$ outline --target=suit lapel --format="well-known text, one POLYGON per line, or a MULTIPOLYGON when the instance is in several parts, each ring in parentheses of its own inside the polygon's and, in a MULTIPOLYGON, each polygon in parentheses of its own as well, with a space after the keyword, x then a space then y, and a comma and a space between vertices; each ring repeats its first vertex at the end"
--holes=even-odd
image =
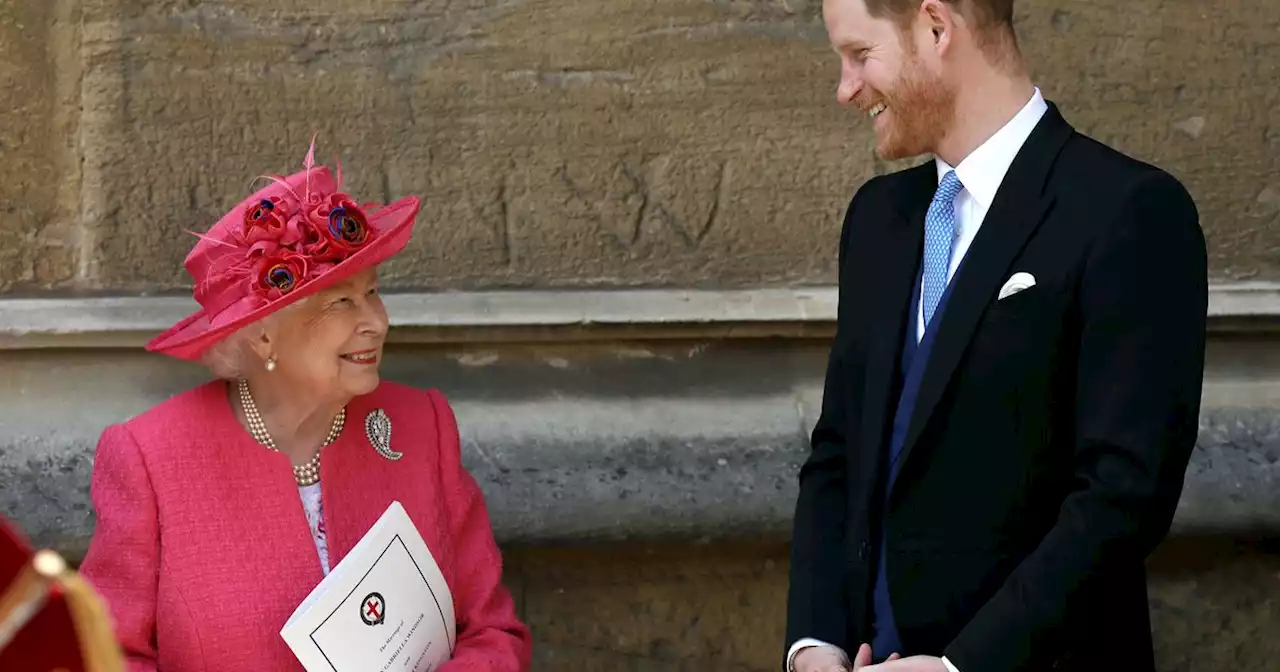
POLYGON ((878 279, 875 287, 862 289, 872 293, 869 335, 861 417, 883 421, 862 423, 860 458, 865 487, 871 485, 879 470, 884 451, 886 433, 891 422, 890 402, 895 394, 895 372, 899 366, 899 356, 909 318, 907 314, 922 249, 923 219, 937 182, 935 164, 931 161, 904 174, 890 198, 893 209, 886 222, 880 245, 866 257, 877 262, 877 268, 868 276, 878 279))
POLYGON ((1051 103, 1048 109, 1013 161, 973 242, 959 271, 953 279, 947 306, 934 327, 939 328, 923 375, 900 458, 901 468, 906 469, 913 449, 934 412, 982 317, 995 296, 1014 260, 1052 207, 1052 197, 1044 191, 1053 162, 1073 131, 1051 103))

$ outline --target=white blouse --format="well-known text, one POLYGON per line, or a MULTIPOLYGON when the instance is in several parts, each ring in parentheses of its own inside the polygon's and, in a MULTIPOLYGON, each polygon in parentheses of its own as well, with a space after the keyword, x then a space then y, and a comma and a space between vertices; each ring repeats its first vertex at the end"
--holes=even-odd
POLYGON ((323 509, 320 482, 307 486, 299 486, 299 492, 304 509, 321 564, 324 575, 328 574, 330 570, 326 534, 323 517, 323 509))

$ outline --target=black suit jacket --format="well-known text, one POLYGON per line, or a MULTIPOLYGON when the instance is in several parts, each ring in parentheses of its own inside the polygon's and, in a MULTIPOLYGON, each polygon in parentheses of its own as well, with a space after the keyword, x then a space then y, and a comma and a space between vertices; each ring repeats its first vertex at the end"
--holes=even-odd
POLYGON ((822 412, 812 436, 812 452, 802 469, 793 532, 787 643, 814 636, 853 651, 870 639, 871 601, 881 524, 886 526, 886 569, 904 654, 945 655, 962 672, 1050 669, 1154 669, 1143 560, 1168 532, 1197 433, 1207 312, 1207 253, 1194 202, 1176 178, 1076 133, 1052 103, 1009 169, 957 275, 920 388, 897 475, 884 499, 886 447, 899 388, 898 361, 922 247, 924 215, 938 183, 934 163, 869 180, 853 196, 841 233, 838 324, 827 371, 822 412), (1035 275, 1035 287, 1000 301, 996 296, 1006 279, 1019 270, 1035 275))

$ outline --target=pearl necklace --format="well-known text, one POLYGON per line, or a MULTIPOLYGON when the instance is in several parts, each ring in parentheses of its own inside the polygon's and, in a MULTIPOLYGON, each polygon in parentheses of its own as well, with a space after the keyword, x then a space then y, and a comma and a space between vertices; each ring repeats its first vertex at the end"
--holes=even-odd
MULTIPOLYGON (((238 383, 239 396, 250 432, 255 441, 276 452, 280 452, 268 431, 249 390, 248 382, 241 379, 238 383)), ((320 480, 320 449, 318 449, 312 459, 301 465, 294 465, 293 470, 296 483, 300 486, 311 486, 320 480)), ((340 434, 345 422, 346 409, 344 407, 335 417, 327 438, 321 446, 321 450, 335 441, 340 434)))

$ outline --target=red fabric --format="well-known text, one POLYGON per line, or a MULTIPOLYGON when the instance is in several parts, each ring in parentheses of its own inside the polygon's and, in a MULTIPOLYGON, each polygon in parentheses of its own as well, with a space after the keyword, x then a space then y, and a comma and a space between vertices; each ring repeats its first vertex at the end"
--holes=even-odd
POLYGON ((33 558, 34 550, 29 541, 19 528, 0 515, 0 593, 16 579, 21 571, 30 564, 33 558))
POLYGON ((20 670, 30 672, 51 672, 57 670, 68 672, 83 672, 85 669, 74 624, 67 605, 60 592, 55 592, 35 615, 25 625, 0 651, 0 670, 20 670))
MULTIPOLYGON (((98 447, 91 490, 98 524, 81 571, 107 600, 133 671, 302 670, 278 632, 295 608, 323 576, 288 458, 256 444, 234 417, 224 383, 212 383, 175 397, 129 422, 106 429, 98 447)), ((454 657, 441 672, 528 670, 531 656, 531 634, 516 615, 511 595, 502 585, 502 558, 493 538, 482 492, 460 461, 458 433, 452 411, 442 395, 384 382, 373 394, 352 400, 343 432, 321 455, 322 495, 331 566, 336 566, 393 500, 400 500, 434 555, 454 595, 458 637, 454 657), (404 457, 394 462, 377 455, 365 435, 364 419, 372 409, 382 408, 392 421, 392 447, 404 457)))
MULTIPOLYGON (((55 585, 51 593, 41 607, 7 643, 0 647, 0 670, 17 670, 40 672, 63 669, 69 672, 82 672, 84 667, 75 626, 62 593, 55 585)), ((25 536, 10 522, 0 516, 0 593, 5 592, 24 568, 30 565, 34 552, 25 536)))

